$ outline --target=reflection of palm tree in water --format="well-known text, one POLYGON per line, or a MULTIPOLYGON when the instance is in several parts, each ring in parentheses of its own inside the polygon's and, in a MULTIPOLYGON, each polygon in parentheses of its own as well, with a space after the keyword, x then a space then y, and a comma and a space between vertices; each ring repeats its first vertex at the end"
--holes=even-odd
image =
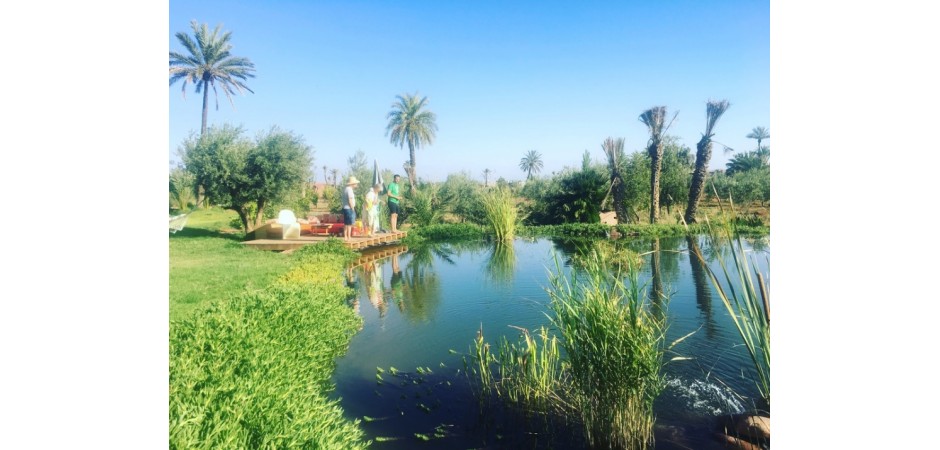
POLYGON ((652 240, 651 247, 651 256, 650 261, 652 280, 652 288, 650 292, 650 299, 655 310, 662 312, 662 305, 664 298, 662 277, 661 274, 661 266, 660 243, 658 238, 652 240))
POLYGON ((367 276, 366 292, 371 304, 377 309, 380 317, 384 317, 387 312, 387 304, 383 297, 383 286, 382 273, 378 261, 374 261, 363 265, 364 270, 367 276))
POLYGON ((410 319, 416 321, 427 321, 433 316, 433 312, 440 300, 440 283, 437 275, 433 270, 434 254, 446 261, 453 262, 450 258, 451 252, 449 248, 436 246, 432 244, 412 248, 410 252, 412 258, 404 272, 404 286, 407 290, 409 305, 403 312, 410 319))
POLYGON ((391 297, 396 303, 400 311, 404 312, 404 297, 402 285, 402 276, 399 264, 399 258, 398 254, 392 255, 392 272, 390 284, 391 284, 391 297))
POLYGON ((689 234, 686 238, 696 298, 697 305, 705 320, 706 337, 710 338, 714 338, 716 330, 715 323, 712 314, 711 302, 709 282, 703 262, 699 258, 705 258, 694 237, 689 234))

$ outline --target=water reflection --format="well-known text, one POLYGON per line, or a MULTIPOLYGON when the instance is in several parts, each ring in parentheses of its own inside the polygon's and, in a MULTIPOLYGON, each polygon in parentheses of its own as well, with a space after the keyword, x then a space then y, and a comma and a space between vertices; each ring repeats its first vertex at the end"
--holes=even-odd
MULTIPOLYGON (((638 237, 615 240, 586 240, 582 239, 515 241, 514 246, 499 246, 482 241, 414 247, 354 266, 346 281, 359 292, 364 328, 354 336, 346 355, 338 361, 336 398, 340 398, 348 416, 382 418, 361 424, 371 439, 388 435, 398 439, 376 445, 386 450, 415 448, 415 433, 428 433, 441 424, 454 424, 449 437, 420 444, 427 448, 491 448, 498 434, 503 448, 523 448, 531 434, 527 427, 496 416, 477 417, 476 399, 470 394, 459 356, 448 351, 465 352, 481 324, 496 339, 516 335, 510 324, 532 329, 546 323, 545 312, 550 300, 544 290, 546 267, 554 267, 555 257, 570 264, 564 270, 576 268, 578 255, 601 251, 608 255, 643 254, 639 280, 647 296, 669 298, 670 341, 705 327, 685 340, 675 351, 694 360, 668 365, 669 386, 656 403, 657 422, 662 425, 657 434, 657 448, 716 449, 719 445, 710 440, 714 415, 742 410, 726 399, 757 395, 754 383, 739 374, 750 363, 746 351, 742 348, 729 315, 715 300, 703 266, 691 254, 696 248, 710 258, 708 240, 682 237, 653 240, 638 237), (376 385, 376 367, 393 367, 413 373, 416 366, 433 368, 433 374, 418 385, 401 386, 406 379, 385 375, 385 385, 376 385), (428 414, 415 408, 420 403, 431 407, 435 398, 443 404, 428 414), (662 434, 661 430, 678 430, 680 437, 662 434), (482 419, 492 426, 479 426, 482 419), (424 390, 433 386, 433 396, 424 390)), ((561 432, 562 436, 537 435, 540 442, 533 447, 562 449, 585 448, 581 442, 561 442, 574 434, 561 432)), ((764 256, 755 249, 748 252, 762 262, 764 256)), ((713 255, 708 267, 720 270, 713 255)))
POLYGON ((697 243, 697 238, 688 235, 686 239, 693 283, 695 292, 696 303, 705 321, 704 325, 707 337, 711 339, 715 337, 716 328, 714 318, 712 317, 711 294, 711 288, 704 265, 700 259, 702 252, 697 243))
POLYGON ((435 257, 444 262, 453 265, 454 248, 445 243, 429 243, 412 248, 410 252, 411 258, 404 271, 403 286, 406 291, 403 297, 408 300, 403 302, 399 307, 405 317, 414 322, 427 322, 434 317, 436 309, 440 302, 441 292, 440 280, 434 269, 435 257))
POLYGON ((384 318, 387 312, 388 306, 383 295, 384 288, 380 262, 376 260, 362 265, 365 274, 367 296, 370 302, 376 309, 379 313, 379 318, 384 318))
POLYGON ((390 290, 388 293, 400 311, 404 311, 404 295, 402 283, 402 275, 400 267, 399 256, 398 254, 394 254, 391 258, 392 275, 390 281, 390 290))
POLYGON ((496 285, 504 287, 511 285, 516 271, 516 261, 515 248, 512 242, 507 243, 501 242, 493 242, 486 266, 486 273, 489 279, 493 281, 496 285))
POLYGON ((650 244, 650 262, 652 285, 649 295, 654 311, 658 311, 661 315, 664 311, 664 303, 666 299, 663 289, 663 282, 661 274, 661 262, 660 239, 653 239, 650 244))

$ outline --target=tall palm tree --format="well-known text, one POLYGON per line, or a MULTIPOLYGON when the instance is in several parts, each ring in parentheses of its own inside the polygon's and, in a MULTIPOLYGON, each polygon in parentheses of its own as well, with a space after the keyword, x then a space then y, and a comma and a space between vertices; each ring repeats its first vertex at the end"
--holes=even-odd
POLYGON ((432 112, 424 109, 428 102, 427 97, 418 98, 417 93, 396 96, 397 101, 392 104, 392 110, 387 114, 388 124, 385 135, 390 136, 391 143, 403 148, 406 142, 410 153, 410 160, 406 168, 408 173, 411 190, 414 191, 416 180, 416 165, 415 150, 424 145, 431 145, 436 135, 437 128, 436 121, 436 115, 432 112))
POLYGON ((324 185, 327 185, 329 182, 328 176, 327 174, 328 168, 325 164, 322 168, 323 168, 324 176, 324 185))
POLYGON ((663 146, 663 136, 668 127, 665 123, 666 111, 666 106, 656 106, 645 111, 639 116, 639 120, 645 124, 649 130, 650 136, 648 143, 647 150, 651 160, 651 184, 650 223, 653 224, 657 222, 659 213, 660 193, 659 185, 662 166, 663 146))
POLYGON ((724 113, 729 108, 730 104, 727 100, 718 101, 708 100, 706 110, 706 129, 697 145, 697 149, 695 167, 693 173, 689 192, 689 196, 684 218, 686 223, 695 223, 695 216, 697 211, 697 207, 703 195, 708 166, 712 151, 712 140, 714 127, 718 120, 724 113))
POLYGON ((254 65, 248 58, 232 56, 230 52, 232 46, 229 42, 232 32, 226 32, 220 35, 221 23, 210 33, 206 24, 199 25, 194 19, 191 23, 194 38, 180 31, 175 35, 188 54, 169 52, 169 84, 173 85, 177 80, 183 80, 182 91, 185 99, 186 88, 189 83, 195 84, 195 93, 203 93, 201 134, 205 135, 207 127, 208 103, 208 93, 210 86, 215 94, 216 110, 218 110, 218 88, 226 95, 233 107, 232 94, 236 92, 240 93, 244 90, 253 93, 244 83, 245 79, 254 77, 254 65))
POLYGON ((488 180, 490 173, 491 175, 491 170, 487 168, 483 172, 485 183, 485 187, 488 187, 488 180))
POLYGON ((339 170, 335 168, 331 170, 331 172, 333 176, 333 185, 338 188, 339 187, 338 182, 338 176, 339 170))
POLYGON ((751 132, 745 137, 758 140, 758 151, 762 150, 761 144, 762 140, 770 138, 769 129, 762 127, 754 127, 751 132))
POLYGON ((541 159, 541 154, 535 150, 529 150, 520 161, 519 166, 521 170, 527 172, 527 180, 531 179, 534 172, 536 174, 540 172, 543 166, 543 163, 541 159))
POLYGON ((622 168, 626 158, 624 152, 624 138, 619 138, 615 139, 608 137, 602 144, 602 148, 608 159, 610 174, 610 189, 614 198, 614 209, 617 216, 618 223, 625 223, 629 221, 629 217, 627 214, 625 202, 625 186, 622 172, 622 168))

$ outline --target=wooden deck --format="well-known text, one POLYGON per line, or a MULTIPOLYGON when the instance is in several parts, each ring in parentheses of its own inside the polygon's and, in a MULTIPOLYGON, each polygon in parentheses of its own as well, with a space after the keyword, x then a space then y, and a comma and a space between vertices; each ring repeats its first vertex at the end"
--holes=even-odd
MULTIPOLYGON (((331 236, 307 235, 303 235, 298 238, 292 239, 258 239, 242 242, 242 244, 255 248, 263 250, 276 251, 290 251, 306 245, 312 245, 326 241, 331 236)), ((349 241, 345 241, 344 244, 347 248, 358 251, 372 247, 388 245, 399 241, 407 235, 407 232, 400 231, 396 233, 386 233, 368 237, 362 236, 352 237, 349 241)))
POLYGON ((408 251, 408 247, 401 245, 390 245, 366 250, 350 265, 350 268, 354 268, 380 260, 391 256, 404 254, 408 251))

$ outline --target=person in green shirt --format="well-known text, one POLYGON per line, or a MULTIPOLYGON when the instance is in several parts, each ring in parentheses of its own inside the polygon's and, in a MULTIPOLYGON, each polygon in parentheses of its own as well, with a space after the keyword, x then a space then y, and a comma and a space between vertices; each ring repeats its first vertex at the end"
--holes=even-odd
POLYGON ((397 220, 401 205, 400 206, 401 198, 399 181, 400 183, 400 175, 395 174, 393 178, 393 182, 389 184, 387 191, 388 193, 388 205, 390 216, 391 231, 394 233, 398 233, 397 226, 397 220))

